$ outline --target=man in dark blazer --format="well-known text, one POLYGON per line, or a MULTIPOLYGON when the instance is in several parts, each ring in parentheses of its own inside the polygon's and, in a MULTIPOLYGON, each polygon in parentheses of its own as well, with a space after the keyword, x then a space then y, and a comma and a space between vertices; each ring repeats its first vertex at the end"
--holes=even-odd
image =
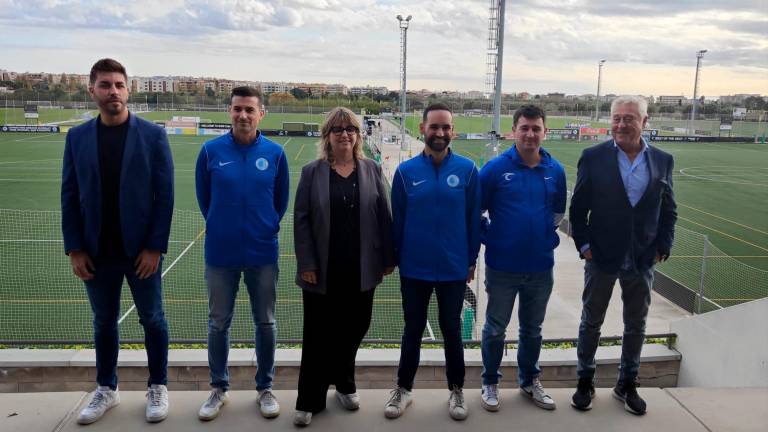
POLYGON ((88 91, 100 110, 98 117, 72 129, 67 134, 63 160, 61 199, 62 211, 62 227, 65 251, 70 258, 74 274, 84 281, 94 316, 93 324, 96 353, 97 387, 90 402, 79 415, 78 422, 84 424, 95 422, 110 408, 118 404, 120 400, 117 390, 117 362, 119 346, 118 322, 121 290, 124 278, 128 280, 140 322, 144 328, 149 371, 146 418, 150 422, 162 421, 168 414, 167 376, 168 328, 162 305, 161 272, 162 254, 167 251, 173 208, 173 163, 166 135, 163 129, 128 112, 126 105, 128 99, 127 76, 124 66, 112 59, 101 59, 91 69, 88 91))
POLYGON ((636 383, 648 309, 650 304, 655 262, 667 260, 671 252, 677 215, 672 186, 673 160, 671 155, 647 144, 641 135, 648 120, 646 99, 633 96, 619 96, 611 105, 611 128, 613 139, 584 150, 578 164, 578 173, 570 208, 570 219, 574 241, 581 257, 585 259, 585 283, 577 352, 578 359, 577 372, 579 379, 577 390, 572 399, 572 406, 581 410, 591 409, 594 392, 595 355, 602 325, 615 282, 619 280, 622 291, 624 327, 618 382, 613 391, 613 396, 623 402, 627 411, 640 416, 646 412, 646 402, 637 394, 636 383))

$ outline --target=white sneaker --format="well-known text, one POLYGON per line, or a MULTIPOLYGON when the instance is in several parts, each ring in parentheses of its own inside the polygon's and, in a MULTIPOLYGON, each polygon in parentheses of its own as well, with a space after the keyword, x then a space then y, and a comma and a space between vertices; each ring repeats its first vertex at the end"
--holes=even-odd
POLYGON ((412 392, 400 387, 398 387, 391 391, 391 395, 390 398, 385 406, 385 417, 392 419, 397 418, 401 416, 405 410, 412 402, 412 392))
POLYGON ((454 387, 450 394, 448 402, 448 407, 449 415, 455 420, 463 420, 467 418, 468 414, 468 409, 465 405, 464 397, 462 389, 459 387, 454 387))
POLYGON ((220 388, 214 388, 211 392, 208 398, 200 408, 198 414, 198 418, 201 420, 208 421, 214 419, 219 415, 221 407, 228 402, 228 392, 220 388))
POLYGON ((554 410, 556 407, 554 400, 547 394, 538 378, 533 378, 532 385, 520 388, 521 393, 529 397, 534 403, 536 405, 544 409, 550 410, 554 410))
POLYGON ((311 423, 312 413, 310 412, 297 410, 294 416, 294 420, 293 421, 294 425, 301 426, 307 426, 311 423))
POLYGON ((276 398, 272 392, 271 388, 270 388, 259 391, 258 401, 260 408, 261 415, 266 418, 273 418, 278 416, 280 412, 280 407, 278 402, 276 398))
POLYGON ((82 409, 78 417, 77 422, 82 425, 93 423, 101 418, 106 411, 120 403, 120 397, 117 390, 113 390, 107 386, 98 386, 94 392, 88 405, 82 409))
POLYGON ((346 409, 351 411, 359 409, 360 405, 360 399, 358 393, 344 394, 336 391, 335 395, 340 404, 346 409))
POLYGON ((491 411, 493 412, 498 411, 500 403, 498 392, 498 384, 491 384, 489 385, 482 385, 481 392, 481 404, 486 411, 491 411))
POLYGON ((168 397, 168 391, 166 385, 154 384, 147 389, 147 404, 145 414, 147 421, 153 423, 163 421, 168 415, 169 404, 168 397))

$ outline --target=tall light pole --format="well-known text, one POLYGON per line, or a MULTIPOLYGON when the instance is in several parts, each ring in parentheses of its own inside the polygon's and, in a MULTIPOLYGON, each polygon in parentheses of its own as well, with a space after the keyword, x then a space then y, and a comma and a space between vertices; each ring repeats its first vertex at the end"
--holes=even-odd
POLYGON ((695 135, 695 130, 696 108, 698 100, 698 90, 700 74, 701 61, 703 57, 707 50, 700 50, 696 52, 697 61, 696 66, 694 88, 692 106, 690 121, 689 135, 695 135))
POLYGON ((401 37, 401 55, 400 62, 401 90, 400 101, 401 103, 400 114, 401 150, 407 150, 405 121, 406 109, 406 71, 407 49, 407 32, 412 15, 408 15, 405 19, 401 15, 397 15, 397 20, 399 21, 399 25, 401 37))
POLYGON ((601 86, 602 68, 606 61, 605 59, 601 59, 598 64, 598 71, 597 92, 596 96, 595 117, 595 121, 599 121, 600 97, 601 90, 601 86))
POLYGON ((489 32, 487 48, 486 70, 486 93, 488 98, 493 98, 493 116, 491 128, 489 132, 490 143, 487 144, 483 157, 480 162, 481 166, 486 161, 490 160, 498 154, 498 142, 501 132, 500 120, 503 54, 505 7, 505 0, 490 0, 489 7, 489 19, 488 24, 489 32))

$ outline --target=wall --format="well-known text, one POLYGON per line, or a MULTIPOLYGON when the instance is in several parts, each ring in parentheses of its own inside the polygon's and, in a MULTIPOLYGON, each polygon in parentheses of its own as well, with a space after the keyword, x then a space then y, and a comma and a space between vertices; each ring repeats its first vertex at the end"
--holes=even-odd
POLYGON ((768 387, 768 298, 766 298, 679 320, 670 324, 671 332, 677 334, 675 349, 682 354, 682 358, 678 380, 678 387, 768 387))

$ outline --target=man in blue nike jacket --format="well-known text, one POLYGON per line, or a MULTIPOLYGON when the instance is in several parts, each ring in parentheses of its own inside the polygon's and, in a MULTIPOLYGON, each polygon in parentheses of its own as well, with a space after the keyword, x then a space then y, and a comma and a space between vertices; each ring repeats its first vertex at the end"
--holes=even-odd
POLYGON ((265 113, 261 91, 250 87, 237 87, 232 90, 230 110, 232 128, 230 132, 204 144, 199 154, 196 169, 196 189, 199 206, 206 221, 205 260, 205 275, 209 298, 208 353, 212 392, 197 414, 201 420, 213 420, 228 397, 229 379, 227 364, 229 345, 229 331, 233 315, 236 296, 242 274, 250 297, 251 311, 256 328, 255 338, 257 363, 256 386, 261 414, 267 418, 279 415, 279 405, 271 390, 274 373, 274 357, 276 345, 275 304, 276 292, 279 224, 286 211, 288 202, 289 173, 285 154, 281 146, 263 136, 257 128, 265 113))
POLYGON ((448 386, 451 391, 449 399, 449 414, 453 419, 462 420, 468 416, 462 390, 465 374, 460 318, 466 284, 474 278, 475 265, 480 245, 480 188, 477 169, 471 160, 455 154, 448 148, 453 132, 452 112, 446 104, 436 103, 425 108, 420 129, 425 141, 424 152, 400 165, 394 176, 392 190, 393 240, 399 265, 405 326, 402 342, 397 385, 385 407, 385 415, 389 418, 398 418, 411 402, 411 394, 419 360, 421 341, 426 324, 428 307, 432 292, 436 292, 439 311, 439 322, 444 341, 448 386))
POLYGON ((514 306, 515 298, 519 295, 519 341, 517 358, 521 393, 529 398, 539 407, 550 410, 555 409, 555 402, 545 391, 538 378, 541 373, 538 362, 542 342, 541 329, 553 284, 554 249, 560 243, 556 230, 565 213, 567 193, 564 168, 540 145, 546 135, 546 115, 542 109, 533 105, 519 107, 513 117, 514 146, 485 165, 480 172, 482 194, 481 208, 488 211, 490 221, 484 236, 485 249, 487 306, 481 348, 483 363, 481 403, 486 410, 497 411, 499 407, 498 383, 501 377, 500 368, 506 332, 514 306))

